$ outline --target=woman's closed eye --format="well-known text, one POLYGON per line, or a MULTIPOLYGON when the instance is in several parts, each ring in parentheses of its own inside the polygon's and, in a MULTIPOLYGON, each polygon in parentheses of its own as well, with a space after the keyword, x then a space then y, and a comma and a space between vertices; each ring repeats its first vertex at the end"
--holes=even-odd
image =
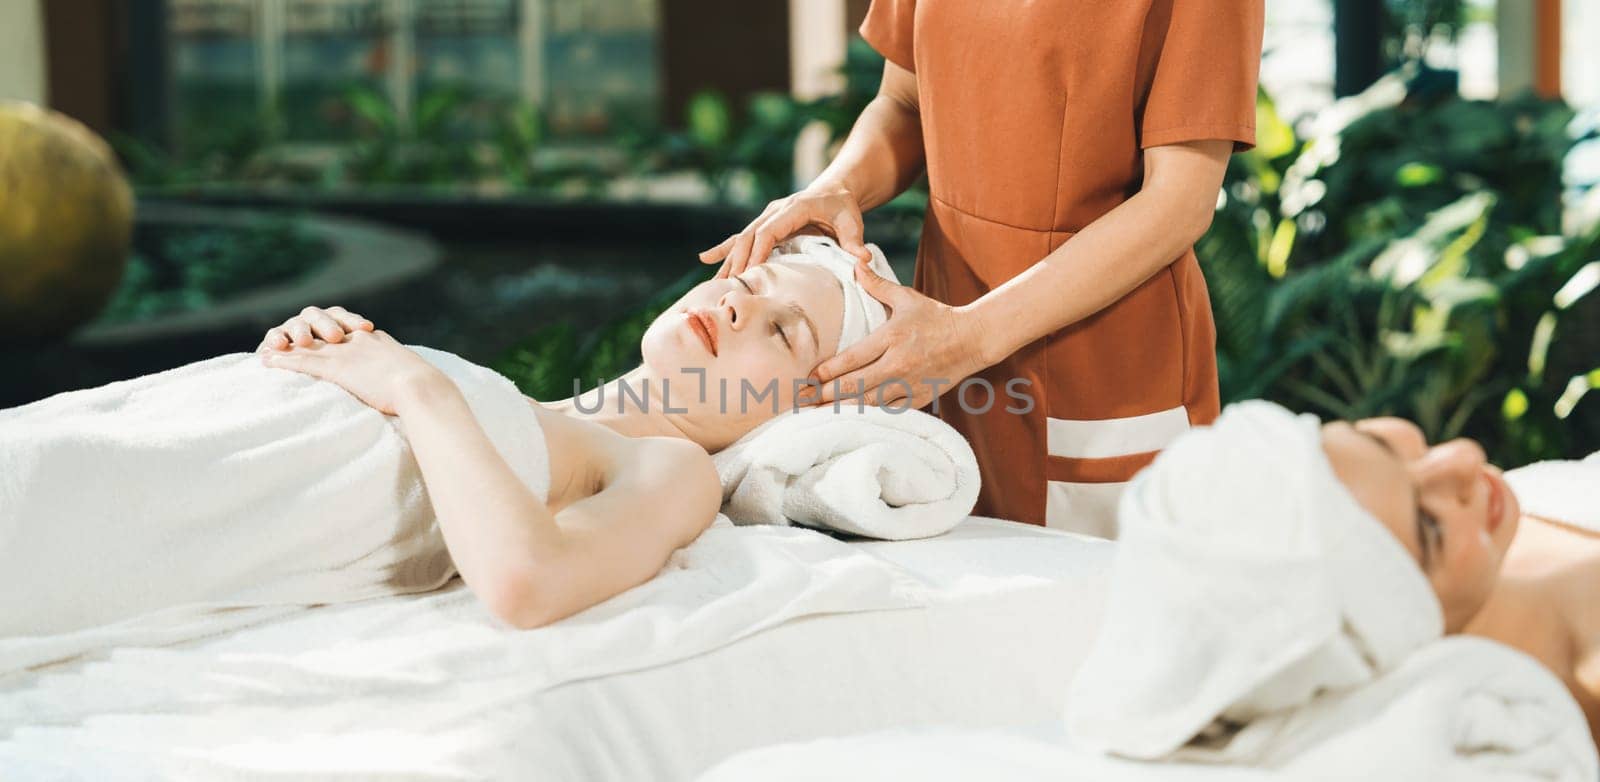
POLYGON ((1444 545, 1444 531, 1442 526, 1432 514, 1419 504, 1417 508, 1419 526, 1423 531, 1422 550, 1425 570, 1432 563, 1433 559, 1443 551, 1444 545))
MULTIPOLYGON (((772 322, 772 332, 782 340, 786 348, 793 354, 794 348, 789 338, 782 328, 778 321, 775 318, 772 322)), ((732 277, 745 287, 748 292, 754 294, 755 292, 752 286, 745 279, 738 277, 732 277)))

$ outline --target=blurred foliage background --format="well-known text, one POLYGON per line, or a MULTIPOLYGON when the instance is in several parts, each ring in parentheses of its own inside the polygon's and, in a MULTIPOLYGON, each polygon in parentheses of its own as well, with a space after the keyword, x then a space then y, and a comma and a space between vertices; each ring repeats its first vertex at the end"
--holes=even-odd
MULTIPOLYGON (((1508 94, 1491 101, 1461 98, 1455 71, 1434 66, 1431 49, 1454 40, 1485 6, 1470 0, 1385 0, 1365 23, 1382 32, 1374 66, 1385 76, 1308 118, 1286 116, 1265 89, 1258 100, 1258 147, 1232 159, 1213 225, 1197 247, 1213 297, 1223 399, 1268 398, 1327 417, 1403 416, 1419 423, 1431 438, 1476 437, 1503 466, 1600 450, 1600 326, 1600 228, 1574 201, 1565 163, 1576 147, 1595 138, 1594 120, 1558 100, 1508 94)), ((550 117, 512 95, 457 82, 430 83, 403 112, 367 79, 328 89, 319 121, 339 130, 344 143, 311 147, 282 144, 285 122, 276 106, 179 131, 183 144, 159 145, 128 136, 113 138, 142 193, 189 194, 231 189, 299 188, 333 193, 407 191, 537 200, 602 202, 620 197, 619 183, 676 177, 697 181, 711 204, 751 210, 795 190, 794 147, 803 129, 822 122, 837 145, 877 89, 883 60, 859 38, 851 40, 840 91, 810 101, 764 91, 736 100, 710 88, 690 95, 675 126, 622 115, 612 121, 602 150, 573 155, 550 117)), ((562 398, 624 372, 636 364, 638 339, 652 318, 713 269, 686 264, 685 273, 645 305, 595 331, 557 322, 527 335, 492 362, 536 399, 562 398)), ((869 237, 914 240, 928 198, 923 182, 869 216, 869 237)), ((281 231, 260 241, 293 242, 281 231)))
POLYGON ((1419 423, 1432 441, 1466 435, 1484 442, 1495 462, 1510 465, 1600 449, 1600 405, 1580 403, 1600 382, 1600 321, 1592 291, 1600 277, 1594 224, 1563 233, 1561 161, 1577 141, 1593 136, 1593 129, 1574 130, 1573 112, 1561 102, 1525 97, 1494 102, 1464 100, 1448 92, 1429 92, 1427 71, 1406 66, 1333 108, 1320 133, 1304 139, 1278 117, 1268 95, 1259 99, 1259 147, 1233 159, 1216 220, 1197 248, 1210 285, 1218 328, 1219 367, 1225 400, 1262 397, 1338 419, 1397 414, 1419 423))
MULTIPOLYGON (((1563 160, 1576 145, 1595 136, 1563 102, 1525 95, 1497 101, 1466 100, 1442 86, 1448 79, 1411 58, 1366 91, 1336 103, 1303 135, 1282 118, 1264 90, 1258 101, 1258 147, 1232 160, 1213 226, 1196 246, 1213 298, 1223 400, 1265 398, 1330 419, 1398 415, 1419 423, 1432 442, 1464 435, 1482 441, 1494 463, 1509 466, 1600 451, 1600 367, 1600 245, 1600 229, 1593 221, 1563 227, 1563 160)), ((638 339, 651 320, 703 276, 696 269, 642 310, 583 340, 562 326, 532 336, 498 364, 538 399, 574 394, 573 377, 587 389, 634 366, 638 339)), ((662 158, 700 167, 709 178, 726 178, 729 165, 758 165, 763 138, 788 143, 800 116, 823 118, 840 138, 874 91, 881 61, 865 46, 852 50, 849 90, 825 100, 771 111, 780 121, 750 123, 737 142, 726 108, 705 97, 708 129, 694 126, 665 142, 677 155, 662 158)), ((925 181, 883 209, 916 219, 926 203, 925 181)), ((762 198, 784 196, 788 184, 773 170, 762 198)))

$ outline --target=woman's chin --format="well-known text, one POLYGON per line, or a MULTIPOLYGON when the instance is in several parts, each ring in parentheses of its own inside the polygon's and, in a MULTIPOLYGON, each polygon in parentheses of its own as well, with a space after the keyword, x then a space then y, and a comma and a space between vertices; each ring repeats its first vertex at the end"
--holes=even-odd
POLYGON ((1522 513, 1520 503, 1513 489, 1503 478, 1503 472, 1498 468, 1490 465, 1485 468, 1493 490, 1500 495, 1498 518, 1491 521, 1489 531, 1491 540, 1502 553, 1508 549, 1518 529, 1522 513))

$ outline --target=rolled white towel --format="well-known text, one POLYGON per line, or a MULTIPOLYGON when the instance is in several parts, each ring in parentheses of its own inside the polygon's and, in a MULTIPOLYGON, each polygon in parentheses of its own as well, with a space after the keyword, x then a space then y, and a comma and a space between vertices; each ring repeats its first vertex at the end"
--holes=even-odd
POLYGON ((724 491, 723 512, 737 524, 797 524, 892 540, 928 537, 946 532, 972 511, 979 489, 979 470, 970 444, 946 422, 918 410, 899 410, 845 401, 838 404, 787 411, 764 423, 714 456, 724 491))
POLYGON ((1163 758, 1204 733, 1211 739, 1226 738, 1229 729, 1275 711, 1302 705, 1323 691, 1354 687, 1396 667, 1410 652, 1443 635, 1443 614, 1431 586, 1401 543, 1357 502, 1336 476, 1321 446, 1319 420, 1254 400, 1230 406, 1212 426, 1193 429, 1178 439, 1132 481, 1119 506, 1120 538, 1104 625, 1088 658, 1074 678, 1067 711, 1067 731, 1080 746, 1133 758, 1163 758))

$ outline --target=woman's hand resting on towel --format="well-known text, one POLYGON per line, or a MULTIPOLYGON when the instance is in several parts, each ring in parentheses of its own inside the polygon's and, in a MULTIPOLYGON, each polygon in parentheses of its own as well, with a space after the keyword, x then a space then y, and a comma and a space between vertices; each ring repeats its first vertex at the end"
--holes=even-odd
POLYGON ((286 350, 268 350, 260 353, 263 365, 296 371, 339 385, 369 406, 387 415, 398 415, 398 403, 408 394, 431 383, 450 382, 436 367, 383 331, 354 330, 339 343, 318 340, 308 347, 294 345, 286 350))
POLYGON ((375 328, 371 321, 340 306, 333 306, 325 309, 308 305, 298 314, 288 319, 282 324, 267 331, 256 352, 270 349, 281 351, 288 350, 293 346, 310 347, 317 338, 330 343, 344 342, 346 334, 362 330, 370 332, 375 328))

